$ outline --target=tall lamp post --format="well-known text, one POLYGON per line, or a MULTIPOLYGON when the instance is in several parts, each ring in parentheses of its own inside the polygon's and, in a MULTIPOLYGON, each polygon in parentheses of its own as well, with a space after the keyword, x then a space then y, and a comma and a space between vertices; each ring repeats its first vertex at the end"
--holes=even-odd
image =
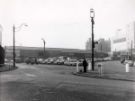
POLYGON ((133 41, 131 41, 131 61, 133 58, 133 50, 132 52, 133 48, 133 41))
POLYGON ((91 62, 92 71, 94 71, 94 49, 95 45, 94 40, 94 21, 95 13, 93 8, 90 9, 90 14, 92 26, 92 64, 91 62))
POLYGON ((44 59, 45 57, 45 40, 42 38, 44 46, 44 59))
POLYGON ((19 26, 17 27, 14 26, 16 25, 13 25, 13 67, 16 67, 16 63, 15 65, 16 59, 15 61, 16 55, 15 42, 15 32, 19 31, 20 30, 22 26, 29 26, 27 24, 23 23, 19 26))

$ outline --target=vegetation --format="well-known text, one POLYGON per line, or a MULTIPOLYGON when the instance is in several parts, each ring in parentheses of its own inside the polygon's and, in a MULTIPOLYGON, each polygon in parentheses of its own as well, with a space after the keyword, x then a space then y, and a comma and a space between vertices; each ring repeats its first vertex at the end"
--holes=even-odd
POLYGON ((0 62, 1 66, 0 64, 1 67, 3 63, 4 64, 5 52, 2 46, 0 44, 0 62))

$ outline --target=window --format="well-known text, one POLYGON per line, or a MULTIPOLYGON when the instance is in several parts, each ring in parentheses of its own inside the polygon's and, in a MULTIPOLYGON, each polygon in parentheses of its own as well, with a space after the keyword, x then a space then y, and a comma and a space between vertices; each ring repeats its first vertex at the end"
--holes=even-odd
POLYGON ((112 42, 114 43, 118 43, 126 41, 126 38, 120 38, 122 39, 117 39, 112 42))

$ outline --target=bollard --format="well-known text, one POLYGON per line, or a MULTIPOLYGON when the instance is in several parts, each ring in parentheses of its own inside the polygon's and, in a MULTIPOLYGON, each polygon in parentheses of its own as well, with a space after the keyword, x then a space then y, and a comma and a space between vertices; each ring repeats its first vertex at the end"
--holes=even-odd
POLYGON ((89 62, 88 65, 88 71, 91 71, 92 70, 91 66, 91 62, 89 62))
POLYGON ((76 71, 78 74, 79 70, 79 62, 77 60, 76 67, 76 71))
POLYGON ((129 72, 129 64, 127 63, 125 67, 125 71, 128 72, 129 72))
POLYGON ((102 68, 102 64, 98 64, 98 71, 100 76, 102 76, 103 72, 102 68))

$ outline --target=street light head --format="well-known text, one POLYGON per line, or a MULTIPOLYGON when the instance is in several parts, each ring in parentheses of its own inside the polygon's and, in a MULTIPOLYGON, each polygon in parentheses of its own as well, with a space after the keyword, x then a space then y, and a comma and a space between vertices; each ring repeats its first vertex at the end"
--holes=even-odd
POLYGON ((26 27, 28 27, 28 25, 26 24, 23 25, 26 27))
POLYGON ((42 38, 41 41, 42 39, 44 43, 46 41, 42 38))
POLYGON ((90 11, 90 17, 93 18, 95 17, 95 13, 93 8, 91 8, 90 11))
POLYGON ((23 26, 28 27, 28 26, 26 23, 22 23, 21 26, 23 26))

